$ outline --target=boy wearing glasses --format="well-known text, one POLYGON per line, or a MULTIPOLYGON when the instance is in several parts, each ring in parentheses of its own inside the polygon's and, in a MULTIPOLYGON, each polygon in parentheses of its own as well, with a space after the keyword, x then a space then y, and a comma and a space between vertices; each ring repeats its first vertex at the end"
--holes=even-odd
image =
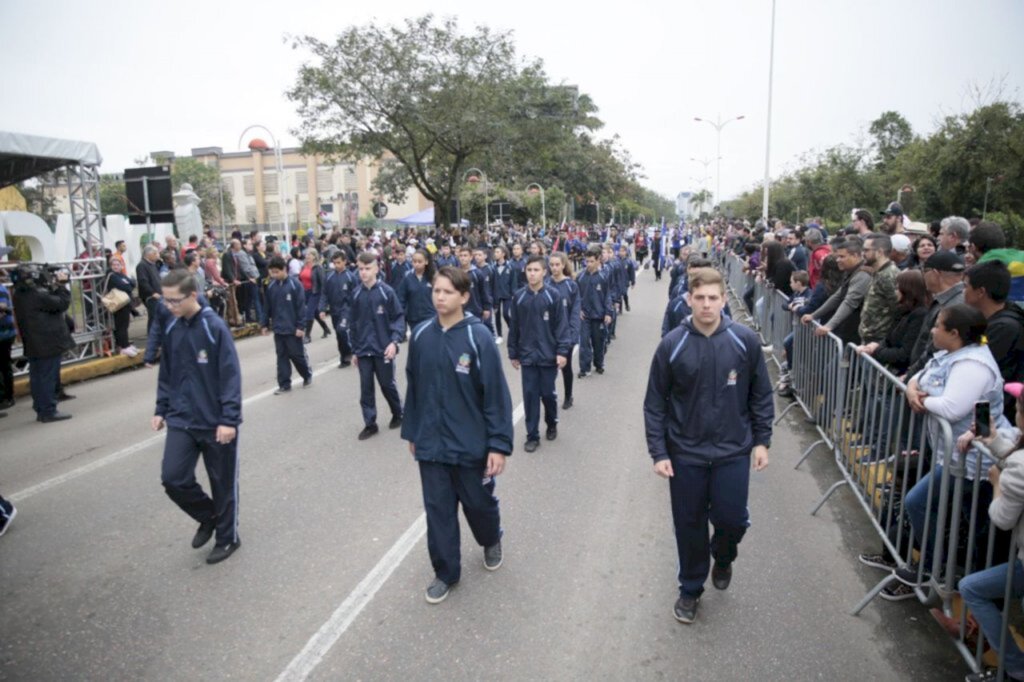
POLYGON ((167 495, 200 525, 192 541, 193 548, 201 548, 216 534, 216 545, 205 560, 210 565, 227 559, 240 546, 237 525, 238 475, 237 431, 241 421, 241 382, 239 362, 232 335, 226 323, 211 309, 198 303, 196 279, 186 270, 174 270, 162 280, 162 304, 169 308, 174 318, 164 331, 159 373, 156 407, 151 423, 153 430, 167 429, 161 476, 167 495), (201 453, 211 484, 212 500, 195 479, 195 467, 201 453))

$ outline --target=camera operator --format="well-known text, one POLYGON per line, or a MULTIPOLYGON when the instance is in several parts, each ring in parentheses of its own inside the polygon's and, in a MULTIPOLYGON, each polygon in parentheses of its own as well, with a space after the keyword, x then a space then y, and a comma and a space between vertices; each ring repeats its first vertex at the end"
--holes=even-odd
POLYGON ((38 421, 45 423, 70 419, 71 415, 57 411, 57 389, 59 384, 62 353, 76 347, 64 316, 70 307, 71 295, 68 285, 70 275, 66 269, 58 270, 52 275, 39 265, 23 265, 18 268, 13 298, 16 318, 23 342, 24 356, 28 358, 31 392, 38 421))

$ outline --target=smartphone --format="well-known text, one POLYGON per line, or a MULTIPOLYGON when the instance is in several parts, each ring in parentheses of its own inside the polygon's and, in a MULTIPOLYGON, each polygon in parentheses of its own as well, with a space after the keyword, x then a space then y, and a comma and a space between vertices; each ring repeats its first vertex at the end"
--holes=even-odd
POLYGON ((974 415, 976 436, 984 438, 991 436, 991 424, 990 405, 989 401, 979 401, 975 403, 974 415))

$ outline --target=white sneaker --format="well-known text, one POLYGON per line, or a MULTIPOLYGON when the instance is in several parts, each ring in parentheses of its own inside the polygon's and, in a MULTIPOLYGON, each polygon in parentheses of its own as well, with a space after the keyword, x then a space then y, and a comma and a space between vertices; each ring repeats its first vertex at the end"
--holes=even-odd
POLYGON ((495 338, 495 342, 497 345, 501 345, 503 342, 503 341, 502 337, 499 336, 495 338))
POLYGON ((138 351, 130 346, 121 349, 120 354, 129 357, 133 358, 138 355, 138 351))

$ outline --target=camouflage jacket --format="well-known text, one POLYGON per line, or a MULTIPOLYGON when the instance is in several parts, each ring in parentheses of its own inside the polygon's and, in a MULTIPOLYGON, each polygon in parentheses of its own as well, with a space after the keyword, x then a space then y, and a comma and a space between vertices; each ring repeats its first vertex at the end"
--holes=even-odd
POLYGON ((883 341, 896 323, 899 317, 899 311, 897 305, 896 278, 900 271, 893 261, 888 261, 873 276, 863 306, 858 330, 862 343, 879 342, 883 341))

